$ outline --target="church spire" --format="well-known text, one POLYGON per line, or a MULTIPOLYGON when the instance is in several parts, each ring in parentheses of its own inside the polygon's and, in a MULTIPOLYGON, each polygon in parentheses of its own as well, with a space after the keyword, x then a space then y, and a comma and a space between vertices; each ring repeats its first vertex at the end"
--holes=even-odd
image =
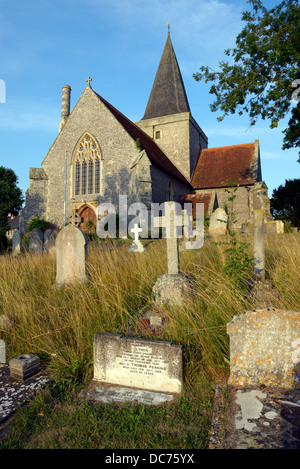
POLYGON ((143 119, 148 119, 168 115, 190 111, 189 105, 181 74, 170 36, 170 32, 168 27, 168 36, 156 75, 150 96, 143 119))

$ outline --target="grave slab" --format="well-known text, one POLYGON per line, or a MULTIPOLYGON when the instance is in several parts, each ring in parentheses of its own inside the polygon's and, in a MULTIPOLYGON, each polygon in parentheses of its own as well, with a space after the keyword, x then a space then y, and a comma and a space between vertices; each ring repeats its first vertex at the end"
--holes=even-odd
POLYGON ((117 334, 100 333, 96 333, 94 343, 94 375, 93 379, 98 382, 153 391, 178 394, 182 391, 183 379, 183 347, 167 342, 125 337, 117 334))
POLYGON ((124 387, 112 386, 104 386, 94 382, 89 385, 90 386, 79 394, 79 397, 83 398, 89 401, 107 404, 128 402, 147 405, 156 406, 174 400, 174 395, 165 393, 124 387))
POLYGON ((9 361, 10 375, 12 378, 24 381, 36 374, 40 371, 40 360, 37 356, 30 354, 23 354, 18 357, 14 358, 9 361))

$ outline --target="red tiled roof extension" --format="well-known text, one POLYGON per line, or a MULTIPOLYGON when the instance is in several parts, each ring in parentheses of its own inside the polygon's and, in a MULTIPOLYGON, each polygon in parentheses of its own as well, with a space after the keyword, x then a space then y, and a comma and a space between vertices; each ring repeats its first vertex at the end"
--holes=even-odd
POLYGON ((257 171, 254 169, 259 166, 259 161, 256 161, 256 154, 255 147, 257 142, 252 143, 229 146, 213 148, 209 148, 200 150, 200 154, 192 180, 192 184, 195 189, 199 189, 225 187, 231 180, 234 185, 253 185, 257 180, 257 171))
POLYGON ((184 208, 184 203, 192 203, 192 212, 194 218, 196 215, 196 204, 199 203, 203 203, 204 205, 204 212, 207 212, 208 210, 211 199, 212 194, 210 191, 209 193, 203 194, 190 194, 180 195, 178 199, 179 203, 183 206, 181 207, 184 208))

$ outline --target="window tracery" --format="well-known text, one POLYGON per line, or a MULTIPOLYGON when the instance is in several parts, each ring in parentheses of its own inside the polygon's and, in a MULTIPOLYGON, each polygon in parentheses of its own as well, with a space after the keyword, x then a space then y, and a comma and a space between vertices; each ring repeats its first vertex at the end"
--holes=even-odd
POLYGON ((85 133, 78 145, 76 150, 73 168, 74 174, 74 191, 75 195, 95 194, 100 193, 101 161, 101 155, 99 146, 95 139, 88 133, 85 133))

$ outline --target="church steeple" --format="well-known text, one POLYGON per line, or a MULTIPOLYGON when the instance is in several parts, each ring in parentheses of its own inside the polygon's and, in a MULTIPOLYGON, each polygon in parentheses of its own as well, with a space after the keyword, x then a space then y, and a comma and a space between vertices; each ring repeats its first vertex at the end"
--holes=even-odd
POLYGON ((179 67, 170 37, 170 33, 168 30, 168 36, 156 75, 150 96, 143 119, 148 119, 190 111, 189 105, 184 85, 179 67))

